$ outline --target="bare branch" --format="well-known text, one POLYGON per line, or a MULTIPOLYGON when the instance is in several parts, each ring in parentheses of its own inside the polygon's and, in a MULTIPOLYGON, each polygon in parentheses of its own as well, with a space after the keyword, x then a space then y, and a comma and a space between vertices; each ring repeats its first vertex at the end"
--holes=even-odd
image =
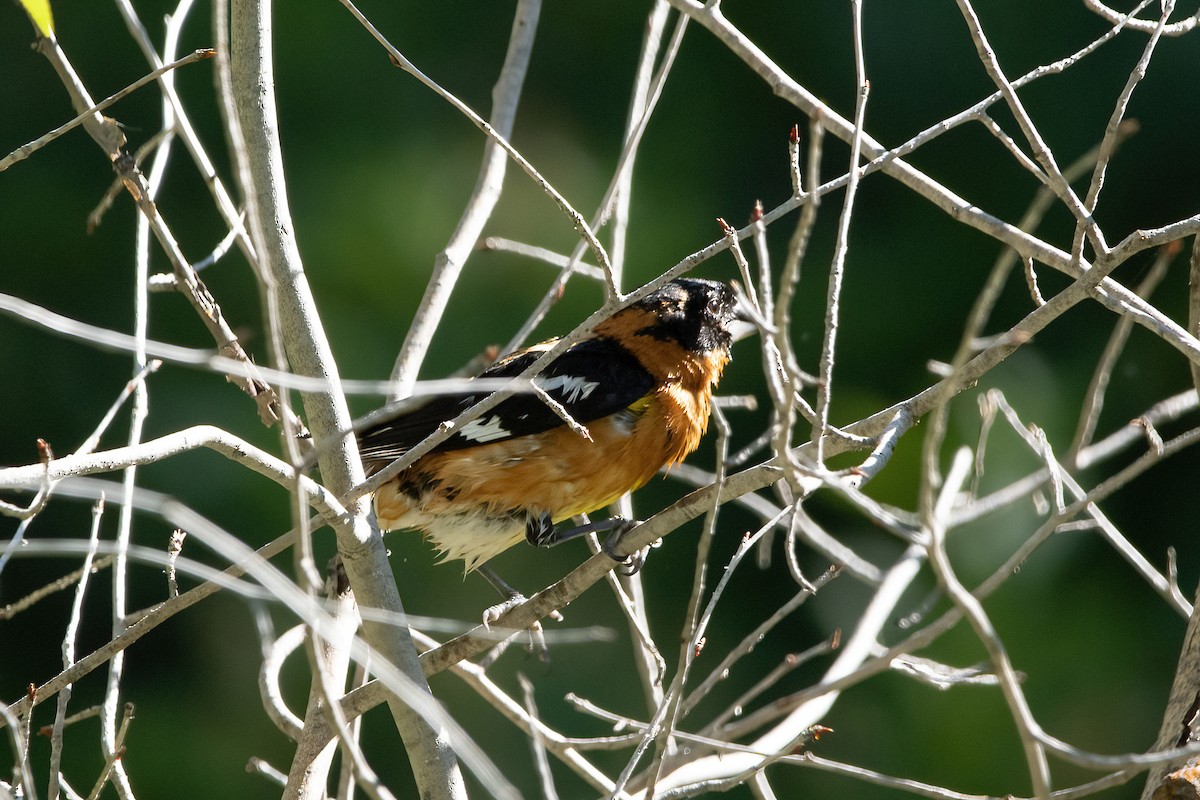
MULTIPOLYGON (((334 494, 343 495, 364 477, 354 438, 346 435, 350 428, 350 417, 344 396, 338 387, 338 371, 302 268, 287 199, 275 106, 269 0, 235 0, 233 7, 232 65, 238 122, 247 149, 237 154, 241 182, 246 195, 249 227, 268 282, 268 304, 277 310, 288 332, 287 355, 299 372, 329 380, 328 391, 302 395, 316 444, 323 477, 334 494)), ((380 657, 400 669, 408 681, 407 699, 391 693, 388 705, 409 753, 419 789, 429 798, 465 797, 463 779, 441 720, 427 717, 412 705, 414 692, 431 697, 407 629, 364 621, 364 634, 380 657)), ((347 501, 351 515, 335 521, 334 527, 350 584, 360 605, 403 614, 399 593, 379 532, 367 523, 365 502, 347 501)))
POLYGON ((845 259, 849 246, 849 228, 860 177, 859 159, 863 148, 865 114, 870 85, 866 75, 863 53, 861 18, 861 0, 851 0, 857 93, 853 130, 850 138, 851 154, 848 172, 849 178, 837 232, 827 291, 824 337, 820 359, 815 408, 816 416, 812 439, 815 444, 815 461, 819 467, 824 462, 826 433, 829 421, 836 339, 839 325, 841 289, 844 278, 845 259))
MULTIPOLYGON (((499 199, 507 164, 507 155, 496 140, 489 139, 484 146, 483 162, 475 186, 449 242, 436 258, 431 277, 396 361, 392 376, 395 386, 389 400, 395 400, 408 395, 463 267, 499 199)), ((515 11, 506 59, 492 94, 493 108, 490 124, 500 138, 511 139, 518 104, 532 51, 542 0, 522 0, 515 11)))
MULTIPOLYGON (((76 639, 82 616, 84 598, 98 547, 100 523, 105 503, 102 498, 93 506, 93 521, 88 541, 89 547, 79 572, 79 577, 69 619, 63 640, 62 649, 64 670, 69 670, 75 662, 76 639)), ((51 735, 50 780, 48 797, 54 800, 58 798, 61 786, 61 762, 63 742, 63 732, 67 717, 67 706, 70 699, 72 686, 67 685, 58 693, 56 713, 51 735)))
POLYGON ((611 266, 607 253, 586 221, 556 189, 491 125, 485 121, 468 106, 425 75, 383 36, 350 0, 342 0, 343 4, 389 54, 394 65, 407 72, 465 116, 525 172, 543 192, 551 198, 571 221, 574 228, 587 242, 605 276, 609 299, 621 299, 621 295, 613 277, 611 266))
POLYGON ((969 621, 988 652, 992 665, 1000 679, 1000 685, 1016 722, 1028 764, 1035 796, 1041 800, 1049 800, 1051 786, 1049 768, 1044 748, 1037 734, 1038 728, 1003 644, 981 604, 961 583, 954 572, 945 550, 945 531, 951 505, 965 481, 971 461, 969 452, 964 449, 959 451, 940 491, 937 502, 929 509, 924 521, 930 534, 929 558, 943 588, 969 621))
POLYGON ((1200 19, 1200 9, 1191 16, 1174 23, 1163 25, 1161 20, 1152 20, 1130 19, 1131 15, 1138 12, 1147 4, 1143 3, 1129 15, 1113 10, 1098 0, 1084 0, 1084 6, 1111 23, 1122 23, 1130 29, 1152 34, 1159 33, 1165 36, 1181 36, 1193 30, 1200 19))
POLYGON ((78 114, 75 118, 31 142, 16 149, 0 160, 0 173, 17 162, 28 157, 41 148, 88 120, 92 119, 102 111, 168 72, 204 59, 212 58, 215 54, 214 50, 207 48, 194 51, 190 54, 158 68, 124 88, 78 114))

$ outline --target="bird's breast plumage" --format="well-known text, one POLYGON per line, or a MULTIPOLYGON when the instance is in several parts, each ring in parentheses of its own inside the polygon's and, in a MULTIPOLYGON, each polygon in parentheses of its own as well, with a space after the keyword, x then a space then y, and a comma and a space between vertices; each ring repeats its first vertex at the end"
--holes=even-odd
MULTIPOLYGON (((457 433, 457 438, 425 455, 375 492, 375 513, 382 530, 420 529, 447 559, 463 559, 469 571, 525 538, 527 522, 550 517, 555 523, 603 508, 693 452, 707 428, 712 392, 729 358, 729 336, 722 326, 733 298, 728 287, 710 282, 678 281, 597 325, 593 337, 568 350, 536 379, 540 387, 576 415, 589 432, 587 439, 554 417, 539 401, 511 398, 457 433)), ((359 438, 377 466, 399 455, 437 418, 436 410, 427 410, 383 424, 359 438)), ((535 353, 513 354, 483 375, 517 375, 537 357, 535 353)), ((464 408, 477 401, 473 395, 458 402, 464 408)))

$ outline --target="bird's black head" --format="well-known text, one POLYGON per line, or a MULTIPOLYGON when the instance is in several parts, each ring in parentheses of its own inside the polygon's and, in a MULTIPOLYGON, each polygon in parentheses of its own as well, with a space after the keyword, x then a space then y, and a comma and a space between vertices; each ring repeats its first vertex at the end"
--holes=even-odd
POLYGON ((678 278, 631 305, 624 311, 645 312, 643 325, 636 334, 674 342, 689 352, 702 353, 729 348, 733 338, 729 326, 734 320, 742 317, 734 290, 727 284, 696 278, 678 278))

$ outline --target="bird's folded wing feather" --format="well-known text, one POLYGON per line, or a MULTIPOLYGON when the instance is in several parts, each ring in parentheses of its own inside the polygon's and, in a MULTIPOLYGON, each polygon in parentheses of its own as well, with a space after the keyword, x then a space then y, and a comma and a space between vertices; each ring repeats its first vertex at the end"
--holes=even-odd
MULTIPOLYGON (((571 347, 551 363, 535 380, 546 393, 560 404, 575 421, 585 424, 625 409, 643 397, 653 386, 653 379, 632 354, 610 339, 598 338, 583 341, 571 347)), ((453 418, 487 396, 487 392, 442 395, 419 407, 377 424, 359 435, 360 449, 365 463, 376 469, 397 458, 435 431, 442 422, 453 418)), ((436 448, 435 452, 471 447, 538 433, 566 423, 534 393, 519 393, 508 398, 453 434, 436 448)), ((538 359, 552 342, 505 357, 478 376, 488 378, 516 377, 538 359)))

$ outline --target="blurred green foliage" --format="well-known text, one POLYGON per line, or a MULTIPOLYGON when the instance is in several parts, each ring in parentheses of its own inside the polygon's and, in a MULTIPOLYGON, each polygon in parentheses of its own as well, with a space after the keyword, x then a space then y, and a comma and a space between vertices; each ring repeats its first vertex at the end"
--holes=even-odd
MULTIPOLYGON (((395 67, 338 3, 280 3, 275 19, 278 95, 292 209, 304 263, 344 378, 385 378, 440 251, 474 182, 484 139, 465 119, 395 67)), ((1154 741, 1184 625, 1093 532, 1059 533, 988 602, 1039 719, 1050 733, 1099 753, 1139 751, 1154 741)), ((790 195, 786 148, 789 127, 807 122, 698 25, 691 26, 637 162, 624 289, 644 282, 721 235, 714 217, 744 223, 757 199, 770 208, 790 195)), ((932 383, 926 362, 951 358, 971 303, 1000 248, 879 173, 861 185, 847 263, 833 417, 844 424, 900 400, 932 383)), ((130 650, 124 696, 138 705, 125 759, 139 796, 273 796, 277 789, 242 768, 255 755, 286 770, 291 749, 262 714, 254 684, 260 656, 252 605, 228 596, 209 601, 171 621, 130 650)), ((99 151, 79 128, 0 175, 0 290, 99 326, 132 330, 134 207, 123 194, 90 236, 85 220, 114 177, 99 151)), ((547 3, 512 142, 587 217, 600 198, 616 161, 647 3, 547 3)), ((980 793, 1029 792, 1010 713, 993 687, 939 691, 890 674, 844 693, 815 752, 883 772, 980 793)), ((1200 56, 1195 35, 1163 40, 1128 112, 1142 127, 1114 159, 1096 216, 1110 241, 1196 213, 1200 153, 1195 146, 1200 56)), ((866 4, 867 130, 892 146, 993 91, 954 3, 866 4)), ((86 437, 130 375, 129 359, 0 315, 0 354, 7 378, 0 421, 0 464, 34 462, 36 436, 69 453, 86 437)), ((375 3, 361 8, 423 72, 485 115, 509 30, 513 3, 375 3)), ((1088 378, 1115 319, 1097 305, 1080 305, 986 378, 1063 451, 1069 443, 1088 378)), ((724 2, 723 11, 789 74, 845 116, 852 112, 854 83, 848 3, 724 2)), ((421 375, 440 378, 513 333, 553 278, 552 269, 509 255, 479 251, 471 260, 421 375)), ((510 653, 495 669, 496 680, 515 693, 517 670, 533 676, 543 716, 571 735, 602 735, 604 726, 567 708, 562 695, 585 686, 591 701, 639 719, 647 715, 624 634, 615 642, 554 645, 548 666, 510 653)), ((1094 146, 1147 37, 1124 34, 1063 75, 1041 79, 1021 95, 1062 165, 1094 146)), ((290 525, 288 499, 271 484, 204 452, 141 469, 139 483, 180 498, 253 546, 272 539, 290 525)), ((1158 567, 1175 545, 1186 593, 1200 570, 1194 539, 1196 456, 1188 451, 1106 502, 1104 509, 1158 567)), ((33 32, 19 8, 0 7, 0 150, 7 152, 74 116, 56 76, 30 45, 33 32)), ((979 125, 957 129, 917 152, 910 161, 987 212, 1015 221, 1038 186, 979 125)), ((1070 54, 1108 28, 1074 0, 978 2, 982 22, 1009 77, 1070 54)), ((259 426, 252 403, 218 376, 169 363, 152 379, 147 437, 211 422, 274 451, 278 435, 259 426)), ((114 9, 106 4, 58 5, 58 39, 97 99, 148 71, 114 9)), ((853 624, 869 590, 843 576, 794 614, 706 702, 717 710, 783 657, 853 624)), ((388 539, 409 611, 470 621, 493 599, 483 582, 442 565, 416 536, 388 539)), ((6 703, 57 672, 69 591, 0 626, 0 687, 6 703)), ((1117 368, 1100 426, 1103 435, 1190 382, 1184 359, 1139 328, 1117 368)), ((527 742, 453 677, 440 675, 432 687, 523 792, 538 791, 527 742)), ((771 570, 735 576, 706 645, 714 660, 795 591, 776 546, 771 570)), ((179 143, 158 205, 190 259, 203 258, 226 233, 179 143)), ((568 252, 576 240, 567 219, 511 166, 504 198, 486 232, 568 252)), ((693 523, 653 553, 645 574, 654 632, 669 648, 686 607, 697 530, 693 523)), ((802 366, 815 370, 840 192, 823 204, 794 308, 802 366)), ((1029 508, 978 522, 955 536, 951 552, 968 586, 988 575, 1038 524, 1029 508)), ((257 285, 236 251, 203 275, 249 352, 268 360, 257 285)), ((179 90, 226 183, 232 182, 208 61, 177 72, 179 90)), ((901 545, 832 498, 816 496, 810 513, 869 558, 886 565, 901 545)), ((780 766, 770 770, 781 796, 891 798, 902 794, 813 770, 780 766)), ((554 580, 582 558, 581 546, 537 553, 521 547, 496 560, 497 569, 527 591, 554 580)), ((181 297, 151 296, 151 337, 208 349, 213 344, 181 297)), ((914 507, 922 427, 916 428, 869 492, 880 500, 914 507)), ((370 761, 401 797, 411 779, 390 719, 379 710, 366 719, 370 761)), ((0 577, 0 602, 10 602, 75 566, 76 559, 15 559, 0 577)), ((159 130, 160 100, 147 88, 110 109, 136 147, 159 130)), ((1039 465, 1010 435, 996 434, 983 487, 996 488, 1039 465)), ((30 537, 85 537, 88 505, 59 498, 30 529, 30 537)), ((599 303, 600 289, 577 279, 537 334, 568 331, 599 303)), ((107 640, 109 575, 101 572, 91 587, 79 654, 107 640)), ((100 766, 94 719, 68 732, 67 776, 93 776, 100 766)), ((625 627, 601 588, 567 609, 567 625, 625 627)), ((984 660, 984 649, 964 627, 924 654, 960 666, 984 660)), ((759 362, 750 345, 732 366, 722 391, 763 395, 759 362)), ((1153 302, 1180 321, 1186 313, 1186 262, 1180 257, 1153 302)), ((1029 294, 1016 274, 987 330, 1000 332, 1030 310, 1029 294)), ((724 513, 714 561, 723 564, 755 519, 733 508, 724 513)), ((140 565, 131 575, 132 609, 163 599, 160 568, 140 565)), ((970 391, 954 407, 952 443, 973 443, 980 419, 970 391)), ((635 499, 644 517, 687 490, 673 480, 656 481, 635 499)), ((200 5, 184 27, 183 50, 212 45, 208 5, 200 5)), ((161 521, 138 517, 135 541, 161 550, 170 531, 161 521)), ((766 413, 732 412, 737 449, 760 431, 766 413)), ((1038 233, 1068 248, 1072 220, 1058 208, 1038 233)), ((795 216, 770 229, 772 263, 782 264, 795 216)), ((77 686, 73 709, 97 702, 104 682, 99 671, 77 686)), ((844 172, 848 149, 827 136, 823 175, 844 172)), ((136 4, 156 41, 170 3, 136 4)), ((572 774, 554 765, 563 798, 592 796, 572 774)), ((799 689, 817 678, 827 661, 789 675, 781 688, 799 689)), ((1115 275, 1134 286, 1153 256, 1145 252, 1115 275)), ((707 277, 735 277, 727 253, 700 268, 707 277)), ((1056 762, 1056 786, 1095 777, 1056 762)), ((296 668, 289 697, 302 707, 305 677, 296 668)), ((119 418, 103 445, 123 444, 126 424, 119 418)), ((934 584, 927 573, 910 598, 914 607, 934 584)), ((1019 140, 1014 121, 997 105, 995 119, 1019 140)), ((619 769, 624 753, 597 756, 602 768, 619 769)), ((381 398, 355 397, 355 413, 370 411, 381 398)), ((36 739, 33 763, 47 763, 47 740, 36 739)), ((1102 796, 1136 798, 1140 781, 1102 796)), ((185 552, 220 565, 197 540, 185 552)), ((293 623, 280 609, 266 609, 281 629, 293 623)), ((1046 295, 1064 282, 1043 268, 1046 295)), ((815 574, 827 565, 806 553, 803 564, 815 574)), ((105 516, 104 534, 116 531, 115 507, 105 516)), ((711 441, 695 461, 712 464, 711 441)), ((51 721, 48 703, 34 725, 51 721)))

